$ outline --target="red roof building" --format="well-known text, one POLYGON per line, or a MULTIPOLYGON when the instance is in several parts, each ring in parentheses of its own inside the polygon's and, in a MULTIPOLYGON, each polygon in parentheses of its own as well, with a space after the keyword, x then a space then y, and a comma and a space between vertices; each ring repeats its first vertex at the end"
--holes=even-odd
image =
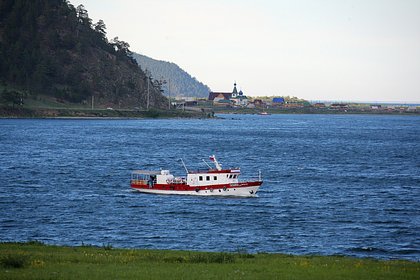
POLYGON ((239 91, 239 94, 236 87, 236 83, 235 81, 233 90, 231 93, 225 92, 210 92, 209 95, 208 100, 213 102, 214 105, 220 105, 216 103, 220 103, 225 104, 228 103, 225 101, 229 101, 229 104, 234 104, 238 106, 245 106, 248 104, 248 100, 246 96, 245 95, 244 96, 242 91, 239 91))
POLYGON ((210 101, 214 101, 216 99, 221 99, 230 100, 232 93, 218 92, 210 92, 209 95, 208 100, 210 101))

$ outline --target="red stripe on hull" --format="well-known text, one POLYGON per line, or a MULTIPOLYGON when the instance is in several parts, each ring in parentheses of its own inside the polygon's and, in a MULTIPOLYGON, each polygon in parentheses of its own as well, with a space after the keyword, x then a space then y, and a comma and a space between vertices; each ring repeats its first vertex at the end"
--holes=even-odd
POLYGON ((141 184, 131 183, 131 187, 135 189, 151 189, 165 191, 195 191, 209 190, 228 189, 244 188, 246 187, 259 186, 264 182, 260 181, 253 182, 245 182, 233 184, 210 185, 208 186, 192 186, 185 184, 156 184, 151 187, 148 185, 141 184))

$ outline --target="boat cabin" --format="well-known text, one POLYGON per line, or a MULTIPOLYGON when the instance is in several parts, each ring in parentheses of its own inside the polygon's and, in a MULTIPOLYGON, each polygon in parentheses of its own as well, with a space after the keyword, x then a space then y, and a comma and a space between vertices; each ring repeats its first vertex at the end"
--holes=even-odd
POLYGON ((163 185, 184 184, 192 187, 211 186, 222 185, 239 184, 239 177, 241 173, 239 168, 230 169, 223 169, 221 165, 214 155, 210 157, 214 164, 214 168, 207 164, 209 168, 205 170, 192 171, 188 171, 184 164, 184 166, 187 172, 186 178, 182 177, 174 177, 169 170, 152 171, 144 170, 133 171, 131 179, 133 184, 142 185, 147 185, 152 188, 155 185, 163 185))
POLYGON ((132 172, 131 179, 132 183, 142 185, 148 185, 151 187, 155 185, 176 184, 187 184, 191 186, 199 186, 220 185, 240 183, 239 182, 240 169, 216 170, 209 169, 209 170, 197 171, 189 172, 186 179, 181 177, 174 177, 174 175, 170 174, 169 170, 152 171, 144 170, 137 170, 132 172))
POLYGON ((175 175, 170 174, 169 170, 152 171, 144 170, 137 170, 132 172, 131 179, 132 183, 136 184, 154 186, 152 185, 159 184, 159 185, 166 184, 181 184, 186 183, 186 182, 185 178, 175 177, 173 176, 175 175))
POLYGON ((203 171, 189 172, 187 176, 187 184, 193 186, 201 186, 230 184, 234 184, 239 182, 238 178, 240 174, 240 170, 238 169, 230 170, 209 170, 203 171))

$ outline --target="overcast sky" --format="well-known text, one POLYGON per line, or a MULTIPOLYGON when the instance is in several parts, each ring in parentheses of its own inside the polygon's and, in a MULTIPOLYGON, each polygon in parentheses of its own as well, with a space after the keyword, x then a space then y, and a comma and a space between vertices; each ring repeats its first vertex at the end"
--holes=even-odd
POLYGON ((175 63, 215 91, 232 91, 234 80, 246 95, 256 96, 289 95, 311 100, 376 101, 420 102, 420 0, 215 0, 70 0, 74 6, 83 4, 94 22, 102 18, 107 26, 108 38, 118 37, 130 44, 131 50, 154 58, 175 63))

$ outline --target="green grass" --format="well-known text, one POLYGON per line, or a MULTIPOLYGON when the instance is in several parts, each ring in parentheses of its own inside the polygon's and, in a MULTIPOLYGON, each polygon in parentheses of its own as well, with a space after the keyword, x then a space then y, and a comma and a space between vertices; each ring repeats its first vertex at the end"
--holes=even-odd
POLYGON ((28 243, 0 243, 0 279, 420 279, 420 266, 419 262, 399 261, 383 261, 371 259, 360 259, 336 256, 294 256, 278 254, 250 254, 242 252, 234 253, 216 253, 173 251, 145 250, 116 249, 108 244, 101 247, 84 246, 78 247, 69 247, 49 246, 36 242, 28 243))
POLYGON ((41 95, 36 98, 25 98, 24 103, 24 108, 33 109, 41 108, 42 109, 69 109, 73 108, 80 109, 90 109, 90 105, 88 104, 78 104, 67 102, 59 102, 54 98, 47 96, 43 96, 41 95))
MULTIPOLYGON (((148 111, 144 110, 138 110, 131 108, 118 108, 108 109, 103 106, 92 109, 90 104, 72 103, 56 99, 56 98, 44 95, 39 95, 36 97, 26 95, 23 106, 15 104, 5 103, 0 99, 0 117, 7 118, 67 118, 125 118, 204 118, 209 117, 205 114, 197 111, 167 110, 152 109, 148 111)), ((0 86, 0 93, 4 86, 0 86)), ((12 88, 6 88, 10 90, 16 90, 12 88)))
POLYGON ((192 111, 170 110, 159 110, 141 111, 118 109, 113 110, 99 109, 69 108, 37 108, 19 107, 1 106, 0 104, 0 117, 7 118, 206 118, 207 116, 199 112, 192 111))

